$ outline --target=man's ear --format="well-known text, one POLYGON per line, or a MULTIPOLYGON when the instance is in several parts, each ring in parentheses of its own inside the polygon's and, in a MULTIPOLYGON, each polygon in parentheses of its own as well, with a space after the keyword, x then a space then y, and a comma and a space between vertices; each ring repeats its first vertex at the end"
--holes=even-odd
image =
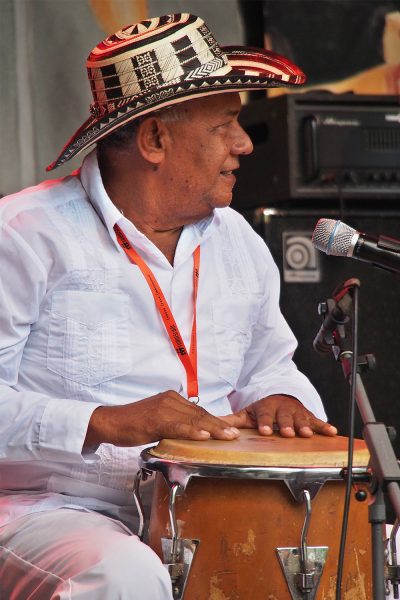
POLYGON ((156 165, 160 164, 164 158, 166 141, 168 136, 167 129, 164 122, 160 119, 156 117, 149 117, 140 124, 136 133, 136 141, 138 149, 144 159, 153 164, 156 165))

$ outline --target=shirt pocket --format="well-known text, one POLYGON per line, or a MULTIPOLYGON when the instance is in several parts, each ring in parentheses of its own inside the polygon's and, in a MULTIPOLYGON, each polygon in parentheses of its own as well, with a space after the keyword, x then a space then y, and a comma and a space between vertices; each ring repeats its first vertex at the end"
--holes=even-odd
POLYGON ((50 315, 47 351, 47 368, 62 377, 87 386, 93 386, 125 374, 131 369, 132 363, 128 324, 129 306, 128 298, 121 294, 111 294, 88 291, 66 290, 53 293, 50 315))
POLYGON ((217 349, 218 359, 218 368, 219 376, 234 387, 236 384, 243 366, 245 354, 251 343, 253 327, 257 319, 260 305, 260 298, 253 295, 251 296, 244 296, 232 297, 228 300, 224 299, 218 301, 214 301, 212 307, 212 313, 215 344, 217 349))

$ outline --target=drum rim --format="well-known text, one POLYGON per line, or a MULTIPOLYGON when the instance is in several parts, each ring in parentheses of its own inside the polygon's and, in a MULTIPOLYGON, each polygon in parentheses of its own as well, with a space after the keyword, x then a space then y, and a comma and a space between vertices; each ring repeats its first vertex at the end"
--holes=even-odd
MULTIPOLYGON (((328 480, 344 480, 346 467, 298 467, 278 467, 243 465, 230 465, 210 463, 200 463, 170 459, 154 456, 151 451, 155 446, 142 451, 139 458, 139 468, 146 470, 159 472, 163 474, 168 483, 178 483, 184 490, 192 477, 205 477, 265 480, 279 480, 298 485, 305 485, 313 483, 323 483, 328 480)), ((369 477, 368 466, 353 467, 353 474, 369 477)))

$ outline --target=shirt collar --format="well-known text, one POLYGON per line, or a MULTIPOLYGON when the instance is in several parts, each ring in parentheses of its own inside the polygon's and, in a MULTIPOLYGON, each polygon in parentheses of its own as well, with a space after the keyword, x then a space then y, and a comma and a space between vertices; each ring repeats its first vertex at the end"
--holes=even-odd
POLYGON ((86 192, 91 203, 106 227, 112 240, 119 250, 121 250, 116 238, 113 226, 117 223, 123 226, 120 222, 124 217, 113 203, 109 197, 104 187, 98 164, 96 148, 84 158, 80 172, 80 178, 82 185, 86 192))
MULTIPOLYGON (((108 230, 111 238, 119 251, 123 252, 116 238, 113 226, 117 223, 132 242, 140 247, 144 246, 147 239, 134 225, 132 222, 125 218, 111 200, 104 187, 98 164, 96 148, 84 158, 80 172, 80 178, 82 185, 86 192, 91 203, 108 230)), ((194 224, 185 226, 181 238, 185 243, 186 247, 199 244, 208 239, 213 232, 221 224, 221 218, 218 210, 214 210, 212 214, 194 224)))

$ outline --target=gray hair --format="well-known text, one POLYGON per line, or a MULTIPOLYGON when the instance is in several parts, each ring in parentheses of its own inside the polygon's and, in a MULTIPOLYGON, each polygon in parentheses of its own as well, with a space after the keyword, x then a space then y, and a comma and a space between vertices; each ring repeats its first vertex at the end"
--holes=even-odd
POLYGON ((97 142, 97 150, 100 154, 109 149, 117 149, 122 150, 129 147, 134 142, 138 128, 145 119, 155 115, 164 122, 173 123, 171 122, 185 121, 187 118, 187 112, 181 104, 180 104, 167 107, 135 119, 106 136, 97 142))

